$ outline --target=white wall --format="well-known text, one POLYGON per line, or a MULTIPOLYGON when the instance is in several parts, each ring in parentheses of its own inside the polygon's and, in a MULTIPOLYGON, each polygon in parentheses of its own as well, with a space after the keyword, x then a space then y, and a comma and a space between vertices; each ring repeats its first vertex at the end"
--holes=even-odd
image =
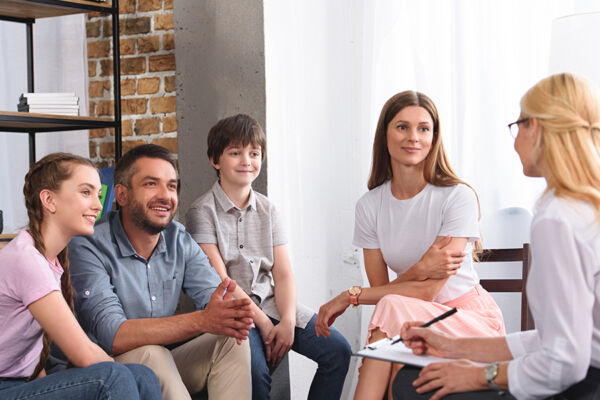
MULTIPOLYGON (((355 200, 366 190, 369 156, 363 151, 370 146, 371 131, 361 128, 363 102, 362 73, 363 45, 361 25, 362 1, 305 2, 279 1, 265 1, 265 44, 267 104, 269 196, 281 209, 289 231, 290 247, 300 301, 316 310, 328 299, 360 281, 361 277, 357 260, 358 254, 351 246, 355 200)), ((294 398, 306 398, 315 364, 297 355, 291 355, 290 362, 292 391, 294 398)), ((359 337, 355 334, 361 310, 349 310, 335 325, 348 339, 355 350, 359 344, 359 337)))

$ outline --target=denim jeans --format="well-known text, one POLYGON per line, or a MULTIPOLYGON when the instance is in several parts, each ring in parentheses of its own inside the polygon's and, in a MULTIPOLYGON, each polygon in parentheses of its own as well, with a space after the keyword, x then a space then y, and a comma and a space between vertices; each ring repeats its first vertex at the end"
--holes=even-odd
POLYGON ((107 399, 114 400, 161 400, 161 394, 157 379, 152 371, 147 367, 137 364, 129 364, 123 365, 113 362, 103 362, 84 368, 72 368, 28 382, 21 380, 0 380, 0 399, 5 400, 34 399, 55 400, 103 400, 107 399))
MULTIPOLYGON (((317 336, 315 330, 316 313, 308 323, 304 329, 296 327, 292 346, 292 350, 309 358, 317 363, 318 367, 312 382, 308 396, 309 400, 324 399, 331 400, 340 398, 348 368, 351 355, 351 348, 345 338, 335 329, 331 327, 331 335, 327 338, 317 336)), ((251 353, 252 383, 252 396, 254 400, 265 400, 270 398, 271 375, 265 356, 264 345, 258 329, 254 328, 250 331, 249 337, 251 353)), ((273 324, 277 325, 279 321, 271 318, 273 324)))

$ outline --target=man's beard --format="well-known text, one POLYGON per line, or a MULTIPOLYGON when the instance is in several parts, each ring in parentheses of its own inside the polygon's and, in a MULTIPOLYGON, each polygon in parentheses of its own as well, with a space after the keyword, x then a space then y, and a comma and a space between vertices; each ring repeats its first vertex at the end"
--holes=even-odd
POLYGON ((152 235, 158 234, 164 230, 170 223, 175 215, 172 214, 168 220, 164 225, 162 224, 152 222, 148 217, 146 213, 146 209, 143 204, 134 199, 133 198, 129 209, 132 220, 136 226, 148 233, 152 235))

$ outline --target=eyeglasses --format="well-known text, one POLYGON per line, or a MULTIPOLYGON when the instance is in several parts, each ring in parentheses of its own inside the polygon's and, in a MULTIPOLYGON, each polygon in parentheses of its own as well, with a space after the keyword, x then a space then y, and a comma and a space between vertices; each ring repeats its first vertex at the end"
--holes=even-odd
POLYGON ((508 123, 508 128, 513 139, 515 139, 517 137, 518 131, 518 125, 522 123, 526 122, 529 120, 528 116, 527 118, 523 118, 509 124, 508 123))

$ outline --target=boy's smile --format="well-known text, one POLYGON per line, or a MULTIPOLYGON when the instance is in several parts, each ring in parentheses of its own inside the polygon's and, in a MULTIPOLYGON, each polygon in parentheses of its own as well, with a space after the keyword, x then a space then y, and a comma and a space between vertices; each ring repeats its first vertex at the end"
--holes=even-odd
POLYGON ((261 147, 251 143, 245 146, 239 145, 231 145, 225 148, 217 164, 211 161, 213 165, 219 172, 219 178, 222 185, 243 187, 248 186, 256 179, 260 172, 262 161, 261 147))

